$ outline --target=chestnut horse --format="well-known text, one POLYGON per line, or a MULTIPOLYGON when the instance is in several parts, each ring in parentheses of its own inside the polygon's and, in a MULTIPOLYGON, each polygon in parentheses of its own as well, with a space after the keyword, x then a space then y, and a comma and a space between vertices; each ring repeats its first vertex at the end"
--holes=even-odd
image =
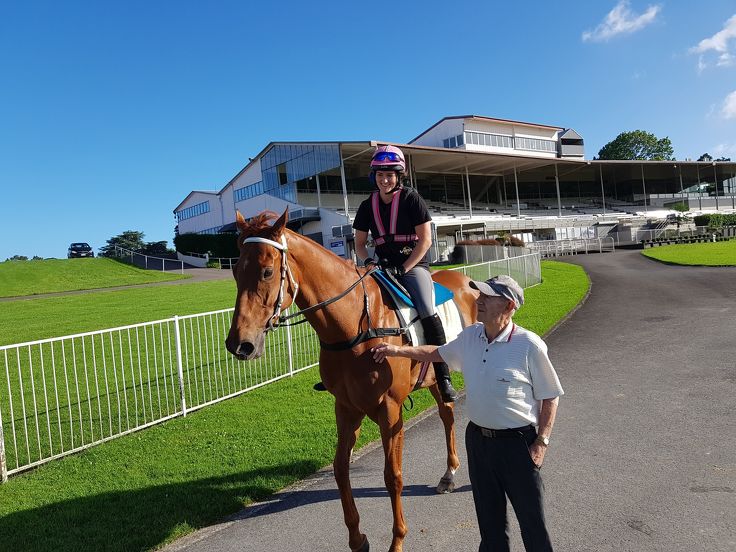
MULTIPOLYGON (((421 364, 405 358, 388 358, 379 364, 373 360, 370 348, 382 340, 401 344, 403 336, 371 338, 355 344, 355 337, 370 328, 397 328, 400 324, 395 312, 386 304, 386 297, 372 277, 365 277, 366 269, 356 267, 353 262, 342 259, 308 238, 285 228, 288 215, 287 210, 272 226, 268 223, 279 215, 272 213, 262 213, 248 222, 237 212, 240 256, 233 270, 237 286, 237 296, 232 323, 226 342, 227 349, 240 360, 255 359, 263 353, 266 333, 278 326, 280 312, 294 302, 301 309, 307 309, 304 315, 316 332, 322 344, 319 361, 321 379, 334 398, 338 441, 333 466, 348 532, 351 551, 369 551, 368 539, 359 530, 359 515, 353 498, 349 475, 349 460, 365 415, 379 425, 385 457, 384 480, 392 502, 393 520, 393 539, 389 552, 400 552, 407 530, 401 505, 403 432, 402 405, 418 380, 421 364), (329 346, 343 343, 342 351, 329 346)), ((454 487, 453 475, 459 464, 455 446, 453 404, 442 404, 432 368, 421 387, 429 387, 439 406, 439 414, 445 429, 447 453, 447 470, 441 480, 437 492, 451 492, 454 487)), ((469 323, 475 320, 475 296, 468 286, 468 278, 459 272, 441 271, 433 275, 434 279, 451 289, 464 320, 469 323)))

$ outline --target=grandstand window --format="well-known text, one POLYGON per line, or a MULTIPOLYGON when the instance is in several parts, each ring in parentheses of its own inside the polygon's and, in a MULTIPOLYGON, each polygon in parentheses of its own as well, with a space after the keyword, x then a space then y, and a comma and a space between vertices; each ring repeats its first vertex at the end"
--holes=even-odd
POLYGON ((279 179, 279 185, 283 185, 287 184, 288 180, 287 170, 286 165, 286 163, 282 163, 277 166, 277 168, 279 179))
POLYGON ((206 213, 210 211, 209 200, 201 203, 194 205, 176 212, 176 216, 178 221, 180 221, 195 217, 206 213))
POLYGON ((259 180, 259 182, 234 190, 234 198, 235 202, 243 201, 250 198, 255 197, 264 193, 263 182, 259 180))
POLYGON ((516 149, 547 152, 557 152, 557 145, 555 141, 522 137, 516 137, 515 139, 516 149))
POLYGON ((204 230, 197 232, 197 234, 218 234, 221 227, 217 226, 218 227, 215 227, 204 230))
POLYGON ((443 147, 448 148, 450 147, 450 143, 449 138, 443 140, 443 147))
POLYGON ((464 143, 463 135, 461 133, 459 136, 458 134, 456 138, 457 140, 457 144, 458 146, 462 146, 464 143))

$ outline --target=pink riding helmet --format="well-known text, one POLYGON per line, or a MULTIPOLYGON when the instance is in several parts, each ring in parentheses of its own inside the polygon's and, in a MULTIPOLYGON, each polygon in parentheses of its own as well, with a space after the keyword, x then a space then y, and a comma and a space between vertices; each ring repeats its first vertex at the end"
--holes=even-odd
POLYGON ((402 173, 406 173, 406 165, 404 156, 401 150, 394 146, 387 145, 378 147, 375 151, 372 158, 370 166, 371 170, 376 171, 398 171, 402 173))

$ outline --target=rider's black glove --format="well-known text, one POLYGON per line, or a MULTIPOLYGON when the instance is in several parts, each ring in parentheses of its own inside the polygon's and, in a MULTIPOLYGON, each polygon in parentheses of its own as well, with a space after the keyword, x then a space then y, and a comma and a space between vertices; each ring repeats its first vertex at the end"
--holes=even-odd
POLYGON ((366 268, 370 268, 375 266, 376 264, 376 260, 371 257, 368 258, 364 260, 363 266, 366 268))
POLYGON ((393 273, 394 276, 399 277, 403 276, 406 274, 406 270, 402 263, 398 265, 389 267, 390 268, 386 269, 393 273))

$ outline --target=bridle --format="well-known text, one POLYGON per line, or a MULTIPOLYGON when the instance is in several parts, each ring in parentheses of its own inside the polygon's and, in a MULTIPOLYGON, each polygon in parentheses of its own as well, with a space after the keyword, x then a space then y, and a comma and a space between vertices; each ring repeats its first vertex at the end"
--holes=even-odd
POLYGON ((264 331, 267 333, 277 328, 287 317, 283 317, 281 314, 287 274, 294 291, 292 298, 293 303, 296 299, 300 287, 294 278, 291 270, 288 264, 288 248, 285 235, 281 235, 281 243, 266 238, 258 237, 248 237, 243 240, 243 244, 252 243, 263 243, 274 247, 280 251, 282 260, 281 265, 281 278, 278 297, 274 307, 274 312, 268 320, 264 331))

